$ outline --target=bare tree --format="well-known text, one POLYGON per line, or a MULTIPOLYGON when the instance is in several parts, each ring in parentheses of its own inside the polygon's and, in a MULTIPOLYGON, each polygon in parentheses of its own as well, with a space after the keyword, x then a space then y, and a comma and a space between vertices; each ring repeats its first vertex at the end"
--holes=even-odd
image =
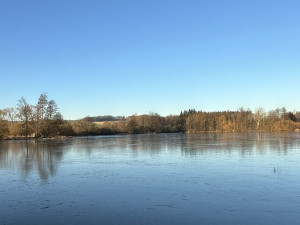
POLYGON ((48 120, 52 120, 57 116, 58 112, 58 107, 55 101, 54 100, 50 100, 47 105, 45 116, 45 119, 48 120))
POLYGON ((57 135, 59 132, 59 127, 62 123, 63 119, 62 120, 62 115, 59 113, 57 104, 56 103, 54 100, 50 100, 47 105, 45 113, 43 130, 43 134, 46 136, 48 136, 57 135))
POLYGON ((48 102, 48 97, 46 93, 42 93, 39 98, 38 100, 37 109, 38 115, 40 120, 43 121, 45 115, 48 102))
POLYGON ((266 114, 263 108, 261 107, 260 107, 256 109, 254 114, 253 117, 256 122, 256 129, 259 130, 263 127, 264 119, 266 114))
POLYGON ((15 108, 11 107, 10 108, 6 108, 2 110, 3 112, 3 118, 8 121, 13 122, 16 120, 17 116, 17 112, 15 108))
POLYGON ((3 110, 0 110, 0 138, 8 134, 8 129, 7 122, 8 121, 4 120, 5 114, 3 110))
POLYGON ((36 131, 35 131, 37 136, 40 136, 42 131, 41 130, 44 125, 44 118, 46 113, 48 102, 48 97, 46 93, 42 93, 39 98, 36 107, 36 131))
POLYGON ((33 112, 32 107, 27 102, 23 96, 18 102, 19 102, 17 107, 18 113, 18 117, 22 123, 23 126, 25 130, 25 136, 28 137, 30 125, 30 120, 31 122, 33 112))

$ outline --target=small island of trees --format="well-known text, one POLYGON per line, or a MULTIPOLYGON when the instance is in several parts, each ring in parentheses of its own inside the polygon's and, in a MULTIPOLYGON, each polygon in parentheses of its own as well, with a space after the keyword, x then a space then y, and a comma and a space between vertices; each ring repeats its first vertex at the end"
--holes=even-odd
POLYGON ((86 117, 82 119, 72 121, 64 120, 55 101, 49 99, 47 94, 43 93, 40 96, 36 105, 29 104, 23 96, 15 108, 7 108, 0 110, 0 139, 33 138, 50 138, 89 135, 126 134, 151 133, 176 133, 183 132, 190 133, 213 132, 241 132, 264 131, 300 131, 300 112, 289 112, 284 107, 266 112, 262 108, 258 108, 254 113, 250 110, 241 108, 235 111, 225 111, 211 112, 197 111, 193 109, 183 111, 178 115, 161 116, 156 113, 150 113, 146 115, 133 115, 128 117, 120 116, 116 117, 110 116, 106 116, 86 117))

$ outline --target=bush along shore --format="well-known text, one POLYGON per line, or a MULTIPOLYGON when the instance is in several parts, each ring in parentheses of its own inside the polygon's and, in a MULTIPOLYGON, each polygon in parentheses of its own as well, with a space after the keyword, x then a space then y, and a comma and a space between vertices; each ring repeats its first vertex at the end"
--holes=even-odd
POLYGON ((70 121, 64 120, 54 100, 49 100, 47 94, 41 94, 36 105, 31 105, 22 97, 15 108, 7 108, 0 110, 0 139, 11 139, 15 140, 28 138, 51 139, 66 139, 75 136, 98 135, 128 134, 151 133, 176 133, 183 132, 190 133, 213 132, 242 132, 265 131, 300 131, 300 112, 293 112, 287 111, 284 107, 266 112, 261 108, 257 108, 253 113, 251 110, 241 108, 235 111, 225 111, 211 112, 197 111, 193 109, 183 111, 178 115, 161 116, 156 113, 151 113, 144 115, 133 115, 128 117, 120 116, 118 117, 108 116, 86 117, 82 119, 70 121))

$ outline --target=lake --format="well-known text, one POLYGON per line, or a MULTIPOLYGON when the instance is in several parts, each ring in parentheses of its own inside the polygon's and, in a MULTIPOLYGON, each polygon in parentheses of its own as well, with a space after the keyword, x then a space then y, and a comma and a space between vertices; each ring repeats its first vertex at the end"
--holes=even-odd
POLYGON ((0 142, 0 224, 65 224, 191 224, 260 224, 265 225, 300 224, 300 133, 255 133, 233 134, 201 134, 195 135, 179 134, 128 135, 81 137, 61 141, 55 140, 4 141, 0 142))

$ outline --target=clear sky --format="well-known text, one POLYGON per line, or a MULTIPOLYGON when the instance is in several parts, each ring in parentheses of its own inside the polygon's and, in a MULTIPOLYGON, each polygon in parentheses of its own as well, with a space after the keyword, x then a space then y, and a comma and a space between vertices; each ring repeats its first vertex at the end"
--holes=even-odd
POLYGON ((235 1, 227 0, 192 1, 186 0, 118 0, 53 0, 49 1, 31 0, 0 0, 0 108, 16 106, 17 100, 24 96, 30 104, 35 104, 40 94, 44 92, 52 99, 56 101, 65 119, 75 119, 90 115, 120 115, 143 114, 152 111, 162 115, 177 114, 182 110, 192 108, 199 110, 235 110, 242 106, 253 110, 261 105, 267 110, 285 106, 289 110, 300 110, 300 1, 277 0, 239 0, 235 1))

